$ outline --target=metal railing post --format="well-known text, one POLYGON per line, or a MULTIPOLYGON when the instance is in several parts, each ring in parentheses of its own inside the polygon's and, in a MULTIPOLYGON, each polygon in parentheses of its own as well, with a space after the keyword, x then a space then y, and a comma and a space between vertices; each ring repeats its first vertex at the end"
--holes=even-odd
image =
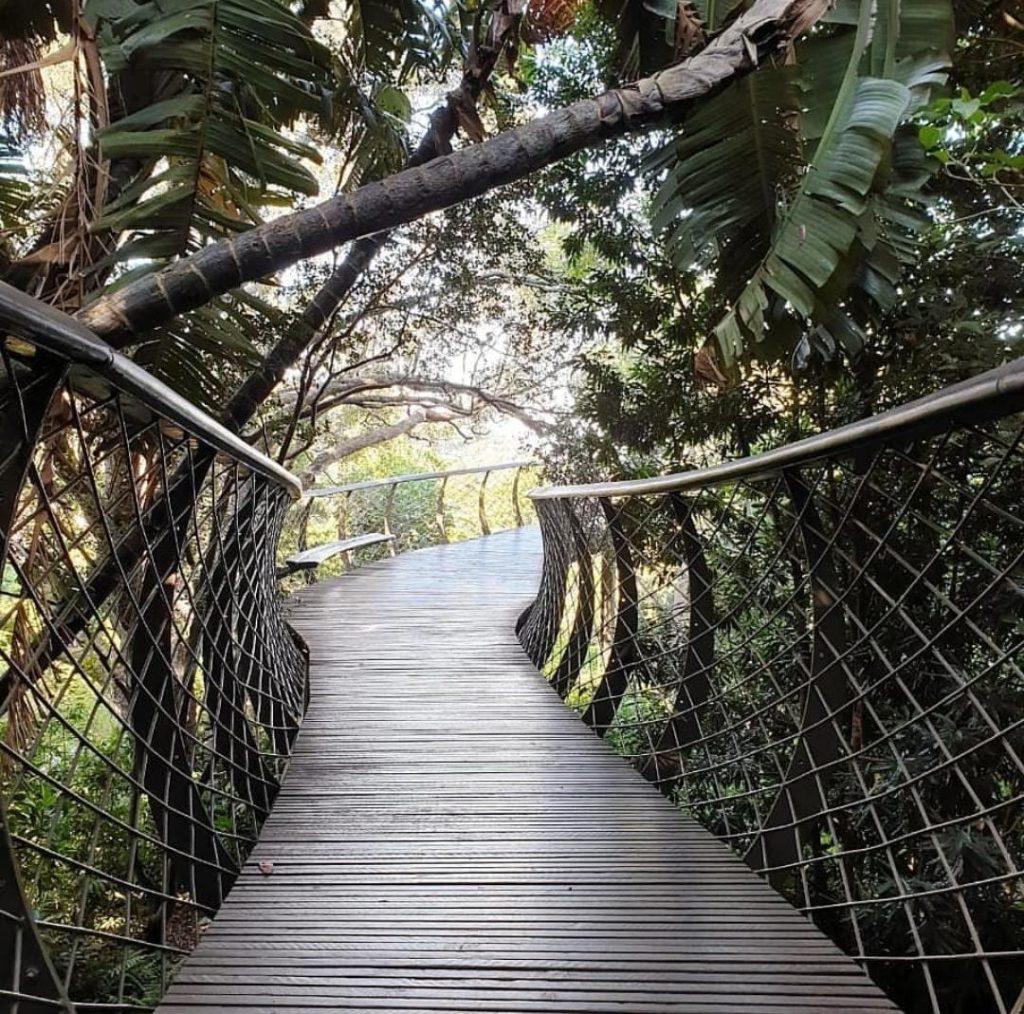
POLYGON ((490 475, 490 471, 485 471, 480 482, 478 498, 478 510, 481 533, 486 536, 491 534, 491 530, 488 522, 486 511, 486 488, 488 479, 490 475))
MULTIPOLYGON (((392 482, 389 486, 386 496, 383 523, 383 531, 386 536, 394 536, 394 519, 393 515, 394 503, 397 492, 398 486, 397 482, 392 482)), ((393 557, 397 552, 394 541, 389 541, 388 546, 389 554, 393 557)))
POLYGON ((449 542, 445 511, 445 492, 448 479, 446 475, 440 481, 437 487, 435 507, 435 516, 440 543, 446 544, 449 542))
POLYGON ((524 520, 520 503, 520 479, 525 466, 519 465, 515 470, 513 479, 511 496, 514 515, 517 527, 524 527, 524 520))

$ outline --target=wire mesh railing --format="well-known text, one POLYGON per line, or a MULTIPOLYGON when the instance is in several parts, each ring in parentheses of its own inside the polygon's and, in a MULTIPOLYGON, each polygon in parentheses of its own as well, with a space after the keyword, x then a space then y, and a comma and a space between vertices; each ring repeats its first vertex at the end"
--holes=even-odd
POLYGON ((3 286, 0 290, 0 549, 0 1009, 19 1012, 150 1009, 158 1001, 176 962, 187 953, 230 887, 272 805, 305 707, 307 667, 303 651, 284 622, 275 581, 276 548, 285 513, 300 494, 298 482, 66 318, 3 286))
POLYGON ((668 796, 731 846, 841 945, 908 1011, 1019 1012, 1024 1001, 1024 531, 1024 359, 975 380, 877 417, 752 458, 657 480, 542 489, 533 494, 544 538, 544 569, 538 597, 519 623, 521 642, 564 699, 668 796))
MULTIPOLYGON (((522 643, 565 700, 662 790, 734 849, 867 968, 907 1011, 1018 1011, 1024 1001, 1024 537, 1024 360, 889 413, 743 461, 655 480, 534 491, 545 551, 541 589, 519 625, 522 643)), ((0 285, 0 919, 0 1009, 28 1014, 151 1009, 232 883, 275 799, 307 701, 306 657, 283 618, 275 568, 283 531, 296 547, 378 531, 395 538, 373 551, 396 552, 520 525, 531 516, 522 499, 533 469, 525 462, 402 476, 313 491, 302 504, 297 481, 66 318, 0 285)))
MULTIPOLYGON (((281 542, 290 551, 301 552, 313 546, 377 531, 391 539, 358 554, 361 561, 490 534, 535 521, 535 511, 527 493, 540 471, 532 461, 514 461, 440 471, 412 473, 306 490, 301 507, 291 514, 281 542)), ((354 563, 347 553, 317 568, 315 574, 319 578, 335 576, 354 563)), ((312 580, 313 572, 304 575, 305 580, 312 580)))

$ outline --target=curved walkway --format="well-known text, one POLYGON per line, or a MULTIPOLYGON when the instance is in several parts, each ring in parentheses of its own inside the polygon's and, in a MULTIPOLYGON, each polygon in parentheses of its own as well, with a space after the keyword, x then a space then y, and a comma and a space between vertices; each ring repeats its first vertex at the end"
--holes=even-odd
POLYGON ((279 1014, 333 1011, 659 1014, 663 1012, 838 1012, 894 1010, 851 961, 704 830, 684 817, 571 714, 525 658, 513 633, 514 620, 536 588, 542 551, 536 530, 527 529, 399 556, 303 591, 290 618, 310 645, 312 698, 291 769, 259 843, 226 903, 164 999, 162 1014, 241 1010, 279 1014), (260 861, 274 863, 269 877, 258 872, 260 861))

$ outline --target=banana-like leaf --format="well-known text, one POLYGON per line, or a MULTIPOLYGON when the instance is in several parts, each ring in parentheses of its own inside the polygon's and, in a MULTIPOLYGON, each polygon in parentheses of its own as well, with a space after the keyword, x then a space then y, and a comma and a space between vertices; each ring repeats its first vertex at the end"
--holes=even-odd
POLYGON ((770 250, 735 304, 715 330, 726 364, 734 362, 743 352, 749 340, 764 340, 768 289, 783 299, 804 318, 819 318, 818 305, 850 255, 861 228, 860 218, 867 212, 870 192, 891 144, 891 138, 909 103, 909 90, 898 82, 868 78, 860 79, 845 118, 828 144, 809 168, 804 181, 777 222, 770 250))
MULTIPOLYGON (((802 159, 802 141, 794 123, 800 112, 801 98, 794 67, 767 68, 701 106, 689 119, 685 135, 654 155, 648 165, 652 172, 667 170, 665 181, 655 196, 652 213, 655 228, 666 233, 675 263, 708 266, 717 261, 726 247, 745 234, 768 235, 776 219, 780 204, 792 186, 802 159)), ((733 261, 722 268, 735 274, 741 267, 733 261)))
MULTIPOLYGON (((706 104, 688 123, 685 132, 652 160, 651 168, 665 174, 652 211, 680 269, 711 268, 729 307, 713 332, 723 364, 733 368, 746 357, 772 358, 795 352, 798 360, 812 343, 824 355, 859 352, 868 320, 892 301, 901 269, 916 258, 916 237, 928 224, 921 191, 932 170, 913 132, 903 126, 942 79, 952 37, 952 14, 947 0, 841 0, 829 17, 829 27, 798 44, 790 65, 765 68, 706 104)), ((735 4, 702 0, 697 9, 715 25, 728 16, 735 4)))
POLYGON ((597 7, 614 27, 619 41, 614 63, 620 79, 629 80, 651 73, 677 61, 702 40, 707 19, 700 10, 702 0, 598 0, 597 7))
POLYGON ((308 27, 280 0, 153 0, 130 7, 111 8, 108 0, 92 0, 85 8, 98 30, 103 58, 109 68, 130 67, 133 73, 165 74, 178 83, 178 93, 130 113, 97 134, 100 151, 107 160, 134 160, 157 170, 140 174, 104 208, 96 227, 117 230, 127 235, 121 256, 182 254, 208 240, 258 223, 264 197, 280 194, 314 195, 318 184, 308 165, 321 160, 315 147, 298 141, 287 129, 301 116, 319 117, 336 85, 336 66, 329 51, 313 37, 308 27))

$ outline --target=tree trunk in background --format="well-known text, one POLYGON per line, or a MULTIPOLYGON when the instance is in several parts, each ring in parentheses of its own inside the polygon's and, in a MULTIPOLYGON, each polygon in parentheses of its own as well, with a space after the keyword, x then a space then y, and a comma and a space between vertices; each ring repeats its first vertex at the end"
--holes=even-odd
POLYGON ((418 409, 394 423, 363 431, 355 436, 340 439, 332 446, 317 455, 303 471, 303 479, 307 482, 312 481, 328 467, 362 450, 394 439, 413 430, 420 425, 427 422, 443 422, 448 418, 444 413, 418 409))

